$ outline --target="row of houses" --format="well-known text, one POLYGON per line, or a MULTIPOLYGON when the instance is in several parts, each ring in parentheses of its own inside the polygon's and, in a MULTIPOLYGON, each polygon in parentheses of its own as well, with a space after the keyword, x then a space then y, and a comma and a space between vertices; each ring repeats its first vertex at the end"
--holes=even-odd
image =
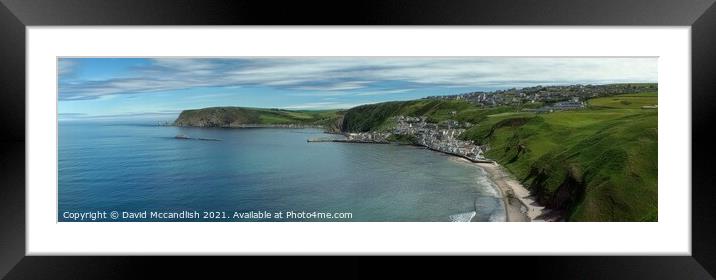
POLYGON ((485 160, 482 148, 471 141, 458 139, 465 130, 458 121, 449 121, 442 123, 442 125, 427 122, 425 117, 411 117, 399 116, 395 118, 396 124, 393 133, 399 135, 411 135, 415 137, 416 144, 438 151, 461 156, 476 161, 485 160))

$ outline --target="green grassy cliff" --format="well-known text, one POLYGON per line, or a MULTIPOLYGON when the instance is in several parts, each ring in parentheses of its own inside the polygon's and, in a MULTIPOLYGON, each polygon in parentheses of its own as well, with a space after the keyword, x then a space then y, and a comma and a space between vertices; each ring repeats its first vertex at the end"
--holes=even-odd
POLYGON ((568 221, 657 221, 657 152, 658 148, 657 137, 658 112, 654 109, 641 109, 641 106, 657 105, 657 94, 644 94, 640 96, 615 96, 590 100, 590 108, 585 110, 558 112, 548 114, 512 113, 492 115, 480 125, 470 129, 461 136, 488 146, 487 156, 503 164, 537 196, 540 203, 563 212, 568 221))
POLYGON ((318 111, 302 110, 298 111, 277 109, 247 108, 243 107, 213 107, 193 110, 183 110, 173 124, 179 126, 216 127, 240 127, 243 125, 302 125, 309 126, 313 125, 320 126, 335 130, 339 130, 340 122, 343 113, 335 110, 322 110, 318 111))
POLYGON ((429 121, 435 122, 450 119, 476 124, 460 136, 488 147, 487 156, 503 165, 530 189, 537 197, 539 202, 561 213, 568 221, 657 221, 657 110, 641 107, 657 105, 657 93, 642 93, 590 99, 588 109, 540 114, 522 111, 515 107, 478 108, 464 101, 450 100, 421 100, 383 103, 360 106, 347 110, 342 125, 344 131, 359 132, 391 129, 390 117, 399 115, 416 116, 427 116, 429 121))

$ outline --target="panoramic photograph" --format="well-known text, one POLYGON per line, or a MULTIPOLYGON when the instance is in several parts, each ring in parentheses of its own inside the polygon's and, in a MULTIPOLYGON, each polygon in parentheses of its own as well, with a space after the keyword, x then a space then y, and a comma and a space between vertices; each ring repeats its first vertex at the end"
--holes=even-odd
POLYGON ((58 222, 658 222, 658 70, 656 57, 398 57, 58 57, 57 62, 58 222))

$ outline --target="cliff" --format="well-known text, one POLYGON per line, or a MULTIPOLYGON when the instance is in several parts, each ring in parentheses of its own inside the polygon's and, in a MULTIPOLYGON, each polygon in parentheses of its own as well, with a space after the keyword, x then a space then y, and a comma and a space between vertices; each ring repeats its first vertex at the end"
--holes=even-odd
POLYGON ((590 107, 583 110, 567 111, 544 114, 529 114, 521 113, 497 115, 464 133, 462 137, 486 144, 488 148, 486 155, 504 165, 531 190, 541 204, 563 213, 566 220, 573 221, 657 221, 658 213, 657 179, 658 175, 658 132, 658 111, 639 109, 641 104, 657 104, 657 94, 624 95, 589 100, 590 107))
POLYGON ((331 131, 340 130, 340 126, 336 124, 342 118, 342 112, 334 110, 328 110, 314 111, 304 110, 298 111, 278 109, 246 108, 244 107, 213 107, 200 109, 182 111, 173 124, 177 126, 210 127, 243 128, 241 127, 324 127, 331 131))

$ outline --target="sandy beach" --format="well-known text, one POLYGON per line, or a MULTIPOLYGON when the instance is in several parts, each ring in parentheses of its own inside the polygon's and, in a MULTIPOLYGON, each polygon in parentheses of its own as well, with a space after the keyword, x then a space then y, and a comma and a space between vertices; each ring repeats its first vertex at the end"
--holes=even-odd
POLYGON ((540 217, 545 211, 543 206, 538 205, 530 195, 529 191, 506 170, 497 163, 474 163, 487 172, 489 177, 498 187, 502 195, 506 209, 506 217, 508 222, 517 222, 544 221, 540 217))

